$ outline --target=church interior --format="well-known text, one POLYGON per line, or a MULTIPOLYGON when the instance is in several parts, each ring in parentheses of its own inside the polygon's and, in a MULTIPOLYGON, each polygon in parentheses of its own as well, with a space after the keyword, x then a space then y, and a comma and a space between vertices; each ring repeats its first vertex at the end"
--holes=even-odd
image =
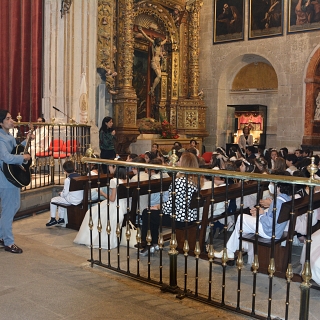
MULTIPOLYGON (((287 147, 290 151, 302 147, 317 150, 319 143, 319 121, 316 110, 319 91, 318 79, 319 67, 318 21, 315 17, 312 23, 304 25, 295 16, 296 0, 284 1, 280 7, 281 19, 277 26, 259 29, 255 22, 261 14, 253 4, 242 1, 233 5, 233 0, 229 5, 237 21, 237 30, 227 29, 226 24, 217 19, 224 12, 223 1, 186 1, 182 0, 128 1, 42 1, 38 0, 27 10, 38 12, 38 29, 33 27, 36 21, 31 22, 24 18, 20 20, 31 30, 37 32, 33 36, 38 55, 22 42, 15 43, 2 33, 3 41, 8 49, 1 62, 5 72, 1 75, 5 83, 10 83, 10 75, 17 71, 24 76, 15 79, 16 85, 10 88, 5 85, 0 99, 16 117, 20 111, 24 122, 34 121, 41 113, 49 123, 54 117, 56 123, 76 122, 91 125, 91 144, 98 150, 97 131, 104 116, 114 116, 119 142, 118 149, 119 154, 138 151, 141 143, 160 139, 156 124, 146 129, 144 125, 150 118, 157 123, 165 119, 174 127, 180 138, 188 139, 195 138, 200 140, 206 151, 214 151, 216 147, 236 142, 242 124, 234 128, 234 121, 239 118, 239 113, 230 117, 230 106, 248 106, 249 110, 242 110, 245 117, 260 115, 259 111, 250 111, 253 106, 266 106, 263 132, 253 129, 256 143, 268 148, 287 147), (152 44, 140 33, 139 28, 151 39, 162 39, 159 77, 152 66, 152 44), (13 51, 17 57, 23 46, 26 52, 19 60, 32 56, 34 60, 28 68, 22 63, 15 64, 9 63, 13 51), (30 88, 30 77, 38 80, 30 88), (149 93, 157 77, 153 95, 149 93), (82 90, 86 98, 80 103, 82 90), (57 113, 53 106, 62 111, 57 113)), ((22 11, 6 0, 8 14, 4 18, 5 27, 14 26, 14 14, 23 15, 22 11)), ((319 7, 314 3, 314 12, 319 7)))
MULTIPOLYGON (((23 215, 33 213, 35 201, 39 201, 38 186, 43 188, 39 209, 48 209, 48 199, 59 192, 63 177, 62 162, 74 152, 78 166, 82 168, 81 157, 99 153, 99 130, 105 117, 112 117, 117 138, 116 153, 124 159, 130 154, 143 154, 156 143, 163 153, 168 152, 177 140, 186 150, 191 140, 195 140, 200 154, 211 153, 221 147, 227 150, 239 144, 244 128, 249 128, 256 150, 287 148, 290 154, 297 149, 308 149, 320 155, 320 0, 314 0, 134 0, 20 0, 1 0, 0 37, 4 49, 0 59, 0 97, 1 109, 7 109, 19 125, 17 136, 26 132, 30 122, 35 123, 40 116, 46 123, 36 125, 45 132, 47 147, 56 136, 67 142, 63 151, 50 149, 50 160, 47 151, 33 155, 40 161, 33 164, 40 169, 39 180, 32 180, 29 197, 22 197, 23 215)), ((54 237, 54 244, 49 243, 45 234, 41 234, 43 246, 50 257, 54 257, 54 249, 62 249, 64 256, 70 254, 72 248, 61 245, 59 238, 61 230, 50 232, 54 237)), ((18 239, 34 241, 34 235, 40 227, 33 227, 31 222, 28 230, 23 229, 23 223, 19 220, 15 227, 22 232, 18 239)), ((318 295, 313 293, 312 315, 316 320, 318 295)), ((64 236, 68 242, 75 235, 69 230, 64 236)), ((202 310, 203 319, 209 319, 206 310, 202 310)), ((43 218, 38 216, 35 223, 43 224, 43 218)), ((75 259, 86 255, 83 249, 75 259)), ((249 267, 244 274, 249 275, 252 271, 249 267)), ((115 254, 112 259, 115 266, 117 259, 115 254)), ((220 246, 225 240, 221 234, 220 246)), ((277 283, 282 291, 286 287, 277 283)), ((298 293, 293 299, 299 300, 298 293)))

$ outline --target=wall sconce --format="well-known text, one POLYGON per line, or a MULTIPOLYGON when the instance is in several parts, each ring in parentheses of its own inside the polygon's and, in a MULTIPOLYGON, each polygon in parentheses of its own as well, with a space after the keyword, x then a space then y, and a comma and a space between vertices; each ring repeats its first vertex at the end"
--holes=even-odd
POLYGON ((68 14, 71 6, 72 0, 61 0, 61 11, 60 9, 61 15, 61 19, 67 12, 68 14))

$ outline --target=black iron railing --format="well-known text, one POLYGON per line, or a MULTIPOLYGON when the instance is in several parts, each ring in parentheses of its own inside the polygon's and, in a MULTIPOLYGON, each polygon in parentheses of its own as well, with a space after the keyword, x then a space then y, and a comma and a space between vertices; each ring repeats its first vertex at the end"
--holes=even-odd
MULTIPOLYGON (((107 268, 144 282, 158 286, 162 290, 176 293, 178 298, 187 297, 212 305, 227 309, 259 319, 270 319, 278 317, 288 319, 308 319, 311 308, 310 289, 317 286, 311 279, 310 257, 311 235, 316 226, 312 226, 312 217, 315 209, 320 207, 320 199, 315 190, 320 184, 317 180, 288 176, 254 174, 203 169, 193 169, 143 164, 134 164, 139 168, 144 168, 149 172, 154 169, 161 171, 159 182, 161 205, 163 194, 167 188, 162 177, 163 172, 171 173, 172 181, 171 193, 174 200, 180 191, 175 189, 175 179, 177 175, 198 175, 198 190, 189 204, 197 210, 197 218, 193 223, 187 219, 184 229, 176 228, 175 210, 173 206, 169 237, 165 237, 165 227, 162 223, 163 213, 160 211, 158 244, 159 251, 153 250, 151 244, 155 242, 150 236, 150 216, 153 212, 150 208, 150 195, 157 189, 148 182, 138 181, 138 198, 134 197, 130 186, 129 177, 126 182, 126 194, 121 196, 119 183, 117 183, 118 192, 117 205, 113 211, 108 208, 108 212, 101 211, 102 204, 99 200, 97 223, 90 223, 90 234, 97 232, 101 239, 101 230, 107 230, 108 238, 115 232, 118 246, 112 249, 109 245, 102 249, 100 239, 98 249, 91 241, 90 256, 91 264, 107 268), (270 240, 259 237, 259 213, 255 218, 256 231, 252 234, 242 233, 244 217, 249 213, 250 200, 257 213, 260 209, 260 200, 267 191, 269 182, 275 184, 274 198, 277 198, 277 187, 285 183, 294 192, 296 186, 307 186, 310 195, 302 199, 293 199, 282 204, 279 218, 277 216, 276 202, 273 203, 271 213, 273 220, 270 240), (296 216, 306 212, 308 222, 305 246, 305 262, 302 268, 302 277, 297 264, 293 267, 293 241, 296 216), (226 246, 230 234, 228 220, 231 216, 227 209, 230 199, 236 199, 237 210, 233 213, 235 228, 239 228, 239 239, 238 250, 234 260, 230 259, 226 246), (134 221, 138 229, 136 243, 147 242, 148 256, 141 256, 140 250, 129 248, 130 230, 127 222, 138 214, 134 221), (148 194, 148 231, 146 239, 141 239, 141 223, 140 214, 144 209, 140 203, 142 194, 148 194), (288 225, 288 231, 278 240, 275 235, 277 221, 281 217, 288 225), (214 239, 214 227, 220 217, 224 223, 224 232, 218 239, 214 239), (203 175, 213 177, 210 189, 200 191, 201 180, 203 175), (119 197, 127 197, 127 208, 125 217, 120 215, 119 197), (120 246, 121 226, 126 227, 127 247, 120 246), (214 188, 214 177, 220 177, 226 181, 226 186, 214 188), (223 201, 225 205, 225 212, 217 216, 216 205, 223 201), (251 244, 254 255, 250 264, 246 264, 249 258, 246 252, 251 244), (137 201, 137 208, 135 213, 130 211, 129 198, 132 202, 137 201), (224 250, 221 259, 215 258, 214 250, 224 250), (116 224, 110 225, 111 215, 117 215, 116 224), (101 223, 103 215, 107 215, 106 224, 101 223), (238 181, 230 185, 230 179, 238 181), (300 297, 293 296, 300 291, 300 297), (210 232, 206 238, 206 230, 210 232), (300 313, 299 317, 297 311, 299 307, 300 313)), ((132 163, 83 158, 83 162, 129 167, 132 163)), ((92 208, 88 212, 93 222, 94 209, 92 208)), ((185 198, 186 204, 191 199, 185 198)))

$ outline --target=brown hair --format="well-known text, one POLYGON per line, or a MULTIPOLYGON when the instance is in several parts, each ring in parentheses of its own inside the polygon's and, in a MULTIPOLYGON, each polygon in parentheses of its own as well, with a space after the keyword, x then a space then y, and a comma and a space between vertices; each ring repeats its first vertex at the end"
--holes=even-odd
MULTIPOLYGON (((197 157, 192 153, 188 152, 183 152, 180 158, 180 167, 193 168, 199 168, 199 165, 197 157)), ((194 174, 188 174, 188 180, 195 185, 197 185, 197 182, 198 176, 194 174)), ((179 173, 178 172, 177 177, 181 177, 185 175, 184 173, 179 173)), ((200 182, 201 187, 203 184, 203 177, 201 177, 200 182)))
POLYGON ((281 157, 277 157, 274 161, 274 169, 271 171, 274 173, 278 172, 282 172, 286 170, 286 164, 285 159, 281 157))

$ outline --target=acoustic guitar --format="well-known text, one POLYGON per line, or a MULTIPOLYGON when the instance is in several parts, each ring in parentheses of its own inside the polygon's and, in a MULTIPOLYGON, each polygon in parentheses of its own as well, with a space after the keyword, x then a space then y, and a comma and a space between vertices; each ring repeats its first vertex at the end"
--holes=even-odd
MULTIPOLYGON (((3 163, 3 172, 8 181, 14 185, 15 186, 19 188, 25 187, 30 184, 31 179, 30 168, 32 161, 31 157, 30 160, 26 163, 21 164, 23 165, 9 164, 3 163)), ((30 134, 26 142, 26 145, 24 146, 20 144, 13 148, 12 152, 11 153, 15 155, 22 155, 28 153, 28 151, 31 141, 31 136, 30 134)), ((34 129, 30 127, 31 131, 30 132, 34 129)))

